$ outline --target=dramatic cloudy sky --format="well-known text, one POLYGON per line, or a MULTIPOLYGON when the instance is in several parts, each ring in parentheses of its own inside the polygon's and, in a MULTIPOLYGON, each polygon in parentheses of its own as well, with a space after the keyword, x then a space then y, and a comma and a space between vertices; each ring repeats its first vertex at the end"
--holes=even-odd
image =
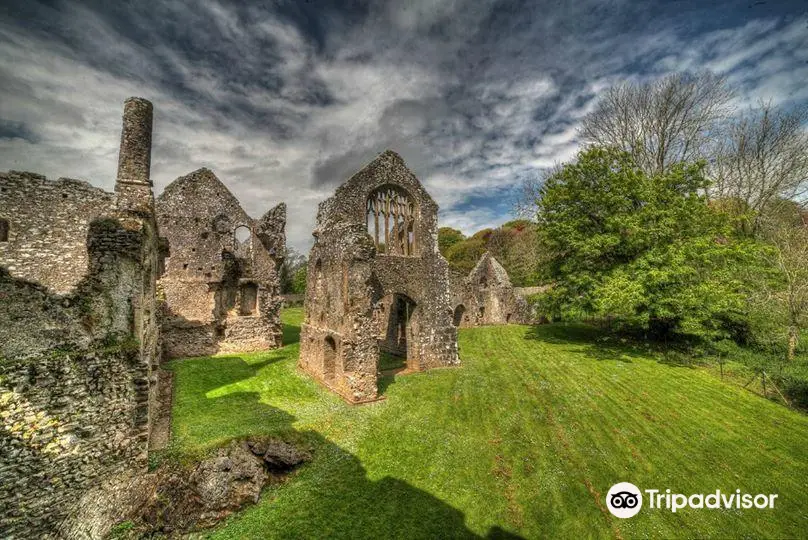
POLYGON ((158 192, 173 179, 205 165, 215 171, 255 217, 281 200, 289 205, 288 235, 291 245, 307 250, 318 202, 371 157, 388 147, 399 151, 441 206, 441 223, 469 232, 508 220, 514 194, 523 179, 576 153, 576 127, 603 89, 621 80, 644 80, 673 71, 706 69, 726 74, 738 91, 739 108, 764 98, 789 106, 808 101, 808 19, 805 2, 692 0, 668 1, 591 0, 559 1, 425 0, 373 1, 279 0, 259 7, 258 2, 143 0, 94 2, 3 0, 0 4, 0 170, 16 169, 85 179, 111 190, 115 173, 122 101, 132 95, 146 97, 156 105, 152 176, 158 192))

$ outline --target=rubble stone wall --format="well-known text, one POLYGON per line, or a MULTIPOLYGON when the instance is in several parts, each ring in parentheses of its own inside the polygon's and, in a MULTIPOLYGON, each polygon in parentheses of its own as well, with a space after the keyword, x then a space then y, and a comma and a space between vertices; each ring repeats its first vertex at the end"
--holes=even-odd
POLYGON ((12 171, 0 174, 0 218, 8 221, 8 240, 0 243, 0 261, 12 276, 36 282, 47 287, 54 292, 64 294, 73 289, 86 274, 89 261, 86 246, 86 234, 91 220, 98 216, 110 213, 114 208, 114 195, 80 180, 61 178, 55 181, 49 181, 43 176, 31 173, 12 171))
POLYGON ((451 283, 453 314, 453 323, 459 327, 471 327, 485 325, 514 324, 530 324, 533 320, 527 300, 512 286, 507 272, 493 256, 486 252, 468 275, 464 277, 456 273, 452 274, 451 283))
POLYGON ((89 264, 85 275, 69 293, 59 294, 38 283, 14 277, 6 269, 4 259, 0 273, 0 405, 0 504, 4 509, 0 524, 1 536, 46 536, 54 533, 84 490, 119 470, 146 467, 152 391, 151 378, 159 360, 159 335, 153 289, 158 253, 154 227, 148 222, 99 215, 91 221, 84 235, 89 264))
POLYGON ((458 364, 456 328, 452 325, 448 265, 437 249, 437 206, 414 175, 408 170, 399 155, 387 150, 337 189, 335 195, 320 204, 314 245, 309 256, 304 320, 301 330, 300 367, 349 401, 356 403, 377 399, 380 345, 385 347, 384 336, 390 336, 391 308, 395 302, 403 302, 408 312, 398 339, 405 344, 407 370, 419 370, 458 364), (372 195, 386 189, 406 199, 407 205, 406 223, 412 233, 409 240, 395 227, 392 237, 399 233, 401 247, 381 246, 369 231, 368 209, 372 195))
MULTIPOLYGON (((66 517, 75 511, 82 494, 103 480, 122 471, 144 470, 147 466, 149 437, 156 391, 156 372, 160 359, 160 328, 155 285, 161 257, 150 183, 116 185, 116 193, 107 193, 81 181, 61 179, 52 182, 37 174, 12 172, 0 175, 0 218, 10 223, 8 239, 0 242, 0 509, 0 538, 56 538, 66 517)), ((129 125, 151 128, 150 103, 147 117, 139 105, 139 119, 129 125)))
POLYGON ((157 218, 161 233, 168 241, 170 255, 166 260, 160 286, 165 309, 164 326, 164 348, 167 358, 210 355, 218 352, 260 350, 280 347, 282 332, 280 320, 281 305, 279 271, 285 252, 285 205, 281 204, 256 221, 246 214, 236 199, 218 178, 209 169, 200 169, 172 182, 156 200, 157 218))

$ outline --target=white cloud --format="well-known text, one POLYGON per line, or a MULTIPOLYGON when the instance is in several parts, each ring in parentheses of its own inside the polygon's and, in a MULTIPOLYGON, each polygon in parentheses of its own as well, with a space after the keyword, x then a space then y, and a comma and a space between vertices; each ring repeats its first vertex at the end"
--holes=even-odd
MULTIPOLYGON (((756 20, 695 36, 681 34, 673 27, 621 34, 594 20, 587 21, 587 5, 558 7, 556 11, 534 8, 506 17, 493 11, 493 2, 463 1, 374 4, 365 20, 351 23, 324 9, 322 44, 290 19, 252 7, 246 13, 223 2, 209 0, 200 6, 168 1, 128 6, 125 17, 99 14, 75 2, 66 2, 53 24, 65 33, 35 32, 9 21, 0 22, 0 121, 24 128, 18 137, 0 138, 0 169, 26 169, 54 176, 80 177, 111 190, 115 174, 122 102, 133 94, 152 100, 156 108, 152 174, 158 191, 175 178, 204 165, 214 170, 255 217, 282 200, 289 204, 288 242, 305 251, 309 246, 318 202, 330 195, 337 183, 386 146, 400 152, 442 208, 440 222, 470 232, 506 220, 501 199, 525 179, 574 156, 578 149, 577 129, 584 115, 593 109, 598 93, 616 82, 643 79, 679 69, 709 68, 728 71, 731 82, 741 88, 739 106, 765 97, 784 103, 808 100, 808 31, 804 18, 785 23, 777 19, 756 20), (569 20, 597 30, 576 33, 569 20), (469 200, 487 199, 488 207, 469 207, 469 200), (492 24, 502 26, 492 38, 492 24), (558 39, 559 27, 569 30, 558 39)), ((630 4, 614 4, 616 10, 636 9, 630 4)))

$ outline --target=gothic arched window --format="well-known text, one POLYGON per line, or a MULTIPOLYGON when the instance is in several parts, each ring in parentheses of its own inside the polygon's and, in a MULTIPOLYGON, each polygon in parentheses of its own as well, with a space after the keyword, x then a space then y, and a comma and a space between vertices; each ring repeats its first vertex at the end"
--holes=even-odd
POLYGON ((390 185, 385 185, 372 192, 367 201, 367 230, 373 237, 378 252, 391 255, 410 256, 417 254, 416 217, 415 204, 410 196, 404 189, 390 185))

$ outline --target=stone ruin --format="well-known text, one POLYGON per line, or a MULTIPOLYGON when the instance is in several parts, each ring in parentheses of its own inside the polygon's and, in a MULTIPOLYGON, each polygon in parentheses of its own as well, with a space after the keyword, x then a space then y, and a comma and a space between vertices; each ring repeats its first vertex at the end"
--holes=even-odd
POLYGON ((528 303, 519 289, 512 286, 505 268, 487 251, 481 257, 467 277, 453 272, 451 279, 453 315, 453 324, 458 327, 471 327, 485 325, 518 324, 530 324, 533 318, 528 303))
POLYGON ((147 469, 149 452, 167 442, 171 394, 168 373, 159 369, 164 341, 169 355, 192 351, 203 354, 232 347, 247 348, 280 346, 280 333, 277 267, 284 251, 285 208, 281 205, 257 221, 249 218, 210 171, 201 170, 174 182, 155 205, 150 176, 153 105, 144 99, 130 98, 125 102, 117 178, 113 194, 67 177, 53 181, 28 172, 0 173, 0 509, 0 538, 87 535, 81 531, 105 529, 110 524, 78 523, 74 519, 83 502, 104 480, 147 469), (236 242, 239 226, 246 227, 252 240, 236 242), (158 219, 175 246, 164 240, 158 219), (159 279, 170 251, 166 274, 159 279))
POLYGON ((448 265, 437 249, 437 205, 397 154, 388 150, 377 157, 338 188, 333 196, 320 204, 314 236, 315 242, 309 256, 304 321, 301 328, 300 367, 352 404, 379 399, 377 380, 380 374, 380 354, 404 358, 407 372, 459 364, 456 329, 453 324, 448 265))
POLYGON ((158 308, 155 287, 161 257, 150 176, 152 105, 143 99, 126 100, 115 193, 109 193, 81 181, 63 178, 52 182, 32 173, 11 172, 0 175, 0 217, 6 225, 0 248, 0 502, 0 537, 39 537, 54 533, 76 504, 80 494, 102 478, 130 468, 146 469, 151 427, 157 416, 157 375, 160 353, 158 308))
POLYGON ((157 221, 161 234, 169 240, 170 252, 159 286, 165 301, 163 328, 164 353, 170 358, 209 355, 219 352, 264 350, 279 347, 281 342, 280 310, 281 306, 279 273, 285 251, 286 206, 283 202, 256 221, 244 212, 238 201, 219 179, 209 169, 200 169, 173 181, 158 198, 156 203, 157 221))

